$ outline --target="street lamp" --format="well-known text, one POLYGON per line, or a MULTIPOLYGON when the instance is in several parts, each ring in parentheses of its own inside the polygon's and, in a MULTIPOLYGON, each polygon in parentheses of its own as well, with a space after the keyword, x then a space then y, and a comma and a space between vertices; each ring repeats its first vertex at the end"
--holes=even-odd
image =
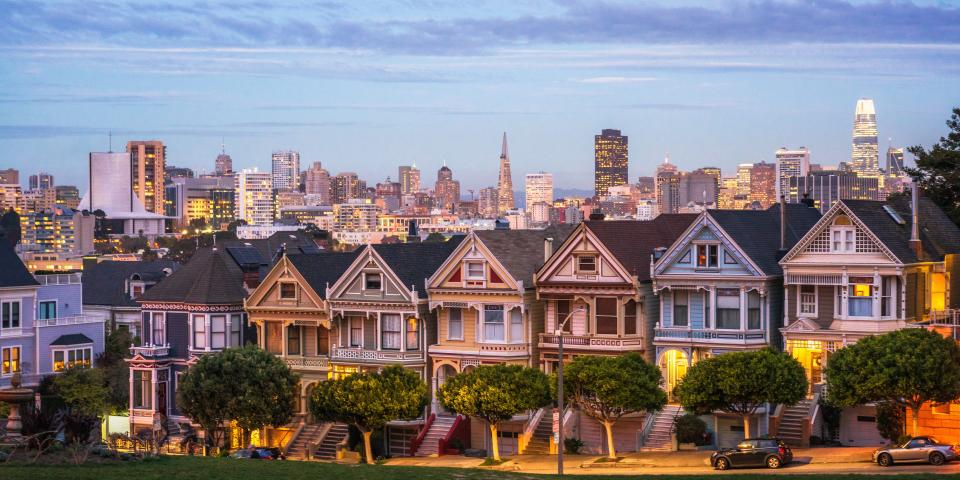
POLYGON ((559 359, 558 368, 558 440, 557 448, 558 454, 558 464, 557 468, 558 474, 558 478, 562 478, 563 474, 563 461, 564 439, 563 423, 564 411, 563 386, 563 328, 575 313, 585 312, 585 308, 581 306, 570 312, 557 326, 555 333, 558 343, 558 355, 559 359))

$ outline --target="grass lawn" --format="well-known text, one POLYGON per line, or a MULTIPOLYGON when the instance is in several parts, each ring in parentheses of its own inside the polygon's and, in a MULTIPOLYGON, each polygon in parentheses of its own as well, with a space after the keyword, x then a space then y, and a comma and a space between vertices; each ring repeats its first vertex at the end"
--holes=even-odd
MULTIPOLYGON (((341 465, 288 461, 280 462, 187 457, 170 457, 139 462, 129 462, 79 466, 66 465, 58 466, 48 466, 0 465, 0 479, 5 480, 192 480, 269 480, 277 479, 347 480, 452 479, 456 480, 491 479, 548 479, 554 476, 512 473, 479 469, 464 469, 352 465, 341 465)), ((794 475, 761 475, 736 473, 736 478, 760 479, 807 478, 814 476, 794 475)), ((644 475, 632 478, 678 479, 697 479, 716 478, 716 475, 702 476, 664 476, 644 475)), ((579 480, 592 480, 626 478, 631 477, 598 475, 577 475, 569 477, 579 480)), ((883 478, 942 479, 943 475, 887 475, 883 478)), ((863 475, 834 476, 830 478, 864 479, 863 475)))

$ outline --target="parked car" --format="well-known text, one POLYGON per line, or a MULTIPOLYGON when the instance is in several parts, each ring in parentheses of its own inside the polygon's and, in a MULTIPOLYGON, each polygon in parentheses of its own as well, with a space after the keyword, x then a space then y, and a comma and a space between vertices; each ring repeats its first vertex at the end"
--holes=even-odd
POLYGON ((951 445, 939 443, 934 437, 926 436, 919 436, 911 438, 902 444, 875 450, 873 454, 873 460, 880 466, 890 466, 897 462, 926 462, 938 466, 957 459, 958 451, 951 445))
POLYGON ((237 459, 248 459, 271 460, 284 460, 285 456, 279 448, 271 447, 272 448, 262 447, 248 447, 250 448, 241 449, 234 452, 230 457, 237 459))
POLYGON ((711 465, 718 470, 726 470, 732 467, 766 467, 775 469, 788 464, 794 459, 790 447, 780 440, 775 438, 747 439, 739 443, 735 449, 722 449, 713 453, 711 457, 711 465))

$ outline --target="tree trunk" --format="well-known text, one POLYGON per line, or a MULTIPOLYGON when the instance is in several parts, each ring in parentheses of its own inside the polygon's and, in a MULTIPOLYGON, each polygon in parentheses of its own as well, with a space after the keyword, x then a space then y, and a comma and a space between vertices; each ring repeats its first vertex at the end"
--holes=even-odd
POLYGON ((911 408, 912 420, 912 435, 915 436, 919 435, 918 428, 919 412, 919 408, 911 408))
POLYGON ((491 448, 493 455, 493 459, 496 461, 501 461, 499 452, 497 427, 496 423, 490 422, 489 424, 489 428, 491 436, 491 448))
POLYGON ((608 449, 608 458, 612 459, 616 459, 616 454, 614 442, 613 431, 612 433, 613 422, 607 421, 602 421, 603 425, 605 429, 607 439, 608 449))
POLYGON ((365 454, 366 463, 369 465, 373 465, 374 461, 372 453, 371 439, 372 431, 362 431, 363 438, 364 442, 365 454))
POLYGON ((743 417, 744 430, 745 434, 745 439, 750 439, 751 431, 750 418, 750 414, 744 414, 743 417))

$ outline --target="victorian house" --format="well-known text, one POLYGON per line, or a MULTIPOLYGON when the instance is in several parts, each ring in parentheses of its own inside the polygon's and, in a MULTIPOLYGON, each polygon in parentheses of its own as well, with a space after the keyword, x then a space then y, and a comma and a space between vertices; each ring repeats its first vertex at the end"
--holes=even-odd
MULTIPOLYGON (((629 352, 641 353, 649 362, 654 362, 653 331, 660 314, 659 299, 654 295, 650 273, 653 253, 672 245, 699 216, 693 214, 664 214, 651 221, 589 221, 581 223, 556 250, 533 277, 538 298, 545 303, 545 331, 539 335, 539 361, 546 372, 553 372, 559 360, 557 328, 562 324, 565 362, 578 355, 613 355, 629 352)), ((605 448, 600 423, 572 412, 570 421, 564 424, 571 426, 570 434, 581 439, 588 450, 595 451, 605 448)), ((627 417, 617 423, 614 432, 617 448, 623 451, 637 450, 637 432, 643 429, 643 417, 627 417)))
MULTIPOLYGON (((654 288, 660 299, 660 322, 655 326, 653 343, 656 350, 656 362, 662 372, 666 389, 669 395, 691 365, 702 359, 729 352, 781 346, 780 330, 783 314, 783 292, 782 271, 777 261, 821 218, 819 211, 804 204, 788 204, 783 212, 779 204, 765 210, 705 210, 667 250, 656 253, 652 273, 654 288)), ((717 446, 732 447, 744 438, 743 423, 739 416, 725 416, 718 413, 708 418, 717 446)), ((767 433, 763 422, 753 421, 751 436, 767 433)), ((675 409, 669 408, 664 411, 676 413, 675 409)))
MULTIPOLYGON (((434 392, 450 377, 480 365, 495 364, 514 364, 539 367, 538 341, 544 327, 543 303, 537 300, 532 276, 552 253, 554 246, 562 243, 575 227, 563 226, 544 230, 494 230, 473 232, 466 237, 426 283, 430 309, 436 313, 438 328, 437 342, 428 347, 432 372, 431 385, 434 392)), ((476 425, 463 427, 472 433, 471 444, 478 449, 489 447, 488 428, 477 419, 454 419, 438 405, 434 394, 434 417, 426 442, 419 446, 416 455, 439 453, 439 441, 448 436, 462 422, 471 422, 476 425)), ((519 453, 543 412, 538 416, 524 415, 501 425, 499 443, 502 454, 519 453)))
POLYGON ((144 333, 140 330, 141 322, 140 308, 137 301, 146 291, 168 276, 179 267, 178 263, 168 260, 142 261, 99 261, 95 258, 85 258, 82 272, 83 294, 83 302, 85 313, 91 317, 100 318, 104 323, 108 331, 121 330, 128 331, 134 339, 139 337, 144 333))
POLYGON ((247 319, 243 306, 247 291, 244 281, 255 282, 257 266, 251 266, 246 259, 255 253, 240 247, 225 249, 215 247, 198 250, 188 263, 139 296, 141 315, 139 327, 141 343, 131 347, 131 358, 127 359, 130 369, 130 400, 129 415, 132 434, 151 430, 155 414, 160 414, 164 420, 164 427, 170 437, 183 436, 192 430, 191 420, 182 414, 176 403, 177 389, 182 376, 201 355, 254 342, 255 338, 247 326, 247 319))
MULTIPOLYGON (((810 231, 780 261, 784 274, 785 305, 783 334, 787 351, 804 365, 811 385, 810 400, 790 409, 778 409, 771 424, 778 425, 779 435, 803 443, 812 435, 818 434, 817 404, 824 380, 823 372, 831 353, 866 336, 880 334, 931 320, 931 312, 942 312, 945 306, 946 288, 949 278, 944 260, 946 254, 960 252, 960 231, 938 207, 925 198, 911 202, 901 196, 886 201, 841 200, 831 207, 810 231)), ((873 405, 843 410, 839 427, 839 441, 849 445, 881 443, 875 426, 876 414, 873 405)))

